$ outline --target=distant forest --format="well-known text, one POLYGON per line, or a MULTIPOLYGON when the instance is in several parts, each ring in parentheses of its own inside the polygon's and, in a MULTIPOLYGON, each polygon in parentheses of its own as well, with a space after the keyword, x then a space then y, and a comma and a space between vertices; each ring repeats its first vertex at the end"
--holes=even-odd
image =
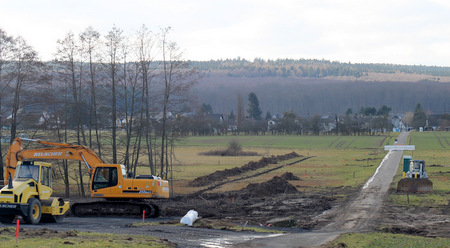
POLYGON ((208 73, 220 73, 232 77, 296 77, 323 78, 337 76, 348 76, 358 78, 366 76, 370 73, 375 73, 392 74, 401 73, 423 75, 428 75, 433 80, 439 81, 441 77, 450 77, 450 67, 414 65, 381 64, 367 63, 346 63, 335 61, 311 59, 281 59, 273 60, 255 59, 252 61, 238 58, 236 59, 202 61, 189 61, 192 66, 208 73))
POLYGON ((240 59, 222 60, 200 62, 190 61, 191 65, 199 69, 203 76, 199 83, 192 89, 198 100, 199 104, 206 103, 211 105, 215 113, 227 114, 232 111, 236 112, 238 93, 242 94, 245 98, 250 92, 254 92, 258 97, 261 108, 264 113, 279 114, 292 111, 298 115, 319 114, 344 114, 350 108, 355 113, 364 107, 374 107, 378 108, 384 105, 391 107, 394 114, 414 111, 416 104, 421 103, 426 112, 440 114, 450 112, 450 83, 448 79, 450 72, 450 67, 393 65, 389 64, 358 64, 334 62, 323 60, 264 60, 256 59, 252 62, 240 59))

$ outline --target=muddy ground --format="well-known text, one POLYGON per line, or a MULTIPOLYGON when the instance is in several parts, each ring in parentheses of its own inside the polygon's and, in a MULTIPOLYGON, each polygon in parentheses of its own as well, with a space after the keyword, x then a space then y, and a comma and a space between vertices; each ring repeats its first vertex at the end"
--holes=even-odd
POLYGON ((193 209, 197 211, 200 217, 220 221, 226 220, 238 224, 244 224, 270 226, 295 227, 306 229, 312 229, 319 223, 311 219, 332 207, 338 202, 334 195, 342 194, 341 190, 326 193, 314 194, 301 192, 289 182, 300 178, 288 172, 274 177, 270 180, 265 182, 250 184, 245 188, 238 191, 232 191, 221 193, 211 193, 211 190, 228 183, 267 173, 291 164, 299 163, 309 158, 293 152, 285 155, 265 157, 257 161, 253 161, 243 166, 216 172, 195 179, 188 184, 192 187, 204 187, 193 194, 175 197, 162 203, 162 217, 183 216, 188 210, 193 209), (269 164, 281 164, 277 167, 264 170, 269 164), (290 164, 280 163, 287 160, 293 160, 290 164), (259 173, 251 173, 257 169, 259 173))
MULTIPOLYGON (((225 221, 237 224, 247 223, 253 225, 288 227, 309 230, 319 229, 327 224, 341 211, 346 211, 345 203, 357 195, 359 189, 346 188, 342 187, 329 189, 321 192, 306 193, 293 186, 290 182, 301 179, 291 173, 287 173, 274 177, 268 181, 256 184, 251 184, 242 190, 219 193, 209 193, 210 190, 227 183, 231 183, 239 179, 239 175, 258 169, 263 168, 268 164, 276 164, 286 160, 291 160, 295 163, 300 163, 309 158, 293 153, 281 156, 264 158, 256 162, 251 162, 244 166, 222 171, 217 171, 210 175, 198 178, 191 182, 190 186, 207 187, 191 195, 179 196, 161 203, 163 217, 182 216, 190 209, 198 211, 200 217, 208 220, 225 221)), ((450 237, 450 207, 442 208, 417 208, 392 206, 386 201, 378 219, 377 230, 386 232, 408 234, 432 237, 450 237)))
POLYGON ((307 229, 311 229, 317 226, 320 222, 311 220, 314 217, 331 208, 337 203, 337 198, 331 194, 309 194, 301 193, 285 179, 277 176, 267 182, 259 184, 251 184, 245 189, 238 191, 222 193, 205 193, 197 195, 181 196, 172 199, 161 204, 163 217, 178 216, 183 216, 188 210, 192 209, 196 210, 201 218, 205 218, 217 220, 226 220, 238 224, 242 224, 247 222, 252 225, 266 225, 270 224, 276 226, 289 227, 297 227, 307 229), (287 218, 286 220, 278 219, 280 218, 287 218))
POLYGON ((388 203, 386 203, 383 208, 381 213, 379 225, 379 230, 385 232, 406 234, 429 237, 439 237, 450 238, 450 206, 448 203, 446 207, 436 207, 432 208, 428 207, 416 207, 394 206, 388 203))

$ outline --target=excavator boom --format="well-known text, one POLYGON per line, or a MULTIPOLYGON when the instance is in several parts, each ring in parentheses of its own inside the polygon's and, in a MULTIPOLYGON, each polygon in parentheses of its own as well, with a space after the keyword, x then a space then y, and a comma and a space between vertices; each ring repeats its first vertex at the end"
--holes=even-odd
POLYGON ((21 138, 17 137, 13 142, 9 149, 6 160, 5 185, 10 176, 14 179, 15 169, 18 162, 24 159, 57 159, 76 160, 83 161, 86 165, 91 175, 92 169, 99 165, 103 164, 102 160, 97 155, 93 150, 84 146, 61 143, 57 143, 37 140, 21 138), (22 145, 22 141, 30 141, 46 145, 55 146, 50 148, 46 148, 23 150, 22 145))

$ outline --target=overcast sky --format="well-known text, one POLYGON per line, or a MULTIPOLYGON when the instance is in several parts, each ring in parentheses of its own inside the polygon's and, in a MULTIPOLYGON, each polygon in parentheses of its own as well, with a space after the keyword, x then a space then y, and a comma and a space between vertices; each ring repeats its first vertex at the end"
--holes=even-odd
POLYGON ((358 63, 390 63, 397 64, 450 66, 450 1, 446 0, 248 0, 128 0, 124 1, 112 0, 0 0, 0 27, 10 35, 23 37, 38 51, 41 58, 45 60, 52 59, 58 39, 63 39, 68 32, 78 34, 90 25, 104 35, 115 25, 131 35, 144 24, 151 30, 157 32, 162 28, 171 27, 170 39, 174 40, 184 52, 184 58, 191 60, 202 60, 235 58, 239 57, 251 60, 255 58, 272 59, 282 58, 301 59, 323 59, 335 61, 358 63))

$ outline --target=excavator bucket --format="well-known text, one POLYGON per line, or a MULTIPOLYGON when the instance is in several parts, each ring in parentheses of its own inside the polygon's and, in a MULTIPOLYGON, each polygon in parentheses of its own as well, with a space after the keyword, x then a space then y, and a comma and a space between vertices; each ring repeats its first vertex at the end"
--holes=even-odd
POLYGON ((433 192, 433 184, 431 180, 424 178, 416 178, 418 179, 412 178, 404 178, 399 181, 397 187, 397 192, 414 193, 429 193, 433 192))

